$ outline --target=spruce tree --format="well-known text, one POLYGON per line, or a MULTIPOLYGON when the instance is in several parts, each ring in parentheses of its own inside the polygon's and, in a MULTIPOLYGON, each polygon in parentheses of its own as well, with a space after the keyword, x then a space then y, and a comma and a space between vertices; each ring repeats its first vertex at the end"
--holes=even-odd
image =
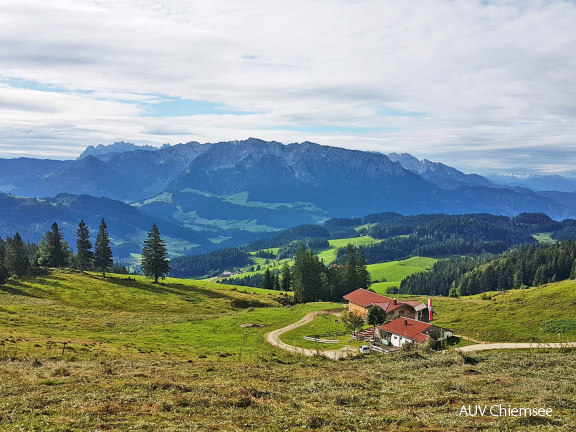
POLYGON ((314 253, 313 251, 302 246, 296 255, 292 273, 292 279, 294 294, 294 298, 297 303, 304 303, 314 301, 322 300, 326 299, 328 290, 325 272, 326 270, 324 265, 314 253))
POLYGON ((30 262, 27 254, 25 245, 18 231, 10 242, 6 252, 6 256, 5 260, 7 269, 9 274, 14 274, 20 277, 26 275, 30 269, 30 262))
POLYGON ((61 268, 67 266, 68 250, 68 245, 66 241, 64 241, 61 231, 57 223, 55 221, 51 227, 50 231, 46 232, 41 241, 39 247, 39 253, 38 264, 42 266, 61 268))
POLYGON ((0 239, 0 285, 1 285, 5 284, 9 277, 10 276, 6 267, 5 264, 6 249, 5 242, 0 239))
POLYGON ((99 227, 99 230, 96 239, 94 255, 94 263, 96 267, 101 269, 103 277, 105 277, 105 273, 107 268, 113 266, 112 252, 110 246, 110 241, 109 236, 104 218, 103 218, 99 227))
POLYGON ((86 224, 81 219, 77 232, 76 244, 77 250, 77 261, 79 268, 82 272, 91 266, 94 257, 94 253, 92 251, 92 244, 90 238, 89 230, 86 224))
POLYGON ((267 268, 264 274, 264 277, 261 288, 272 290, 274 289, 274 279, 272 274, 269 268, 267 268))
POLYGON ((357 254, 357 278, 358 288, 368 289, 371 284, 371 278, 370 274, 367 269, 367 266, 363 246, 359 246, 357 254))
POLYGON ((160 232, 154 223, 151 231, 149 232, 142 251, 142 266, 143 272, 146 277, 154 279, 154 283, 158 283, 160 277, 165 278, 170 270, 170 266, 167 251, 166 244, 160 237, 160 232))
POLYGON ((282 270, 281 289, 284 291, 290 291, 291 289, 292 281, 291 283, 292 277, 291 271, 290 267, 287 262, 285 262, 282 268, 282 270))

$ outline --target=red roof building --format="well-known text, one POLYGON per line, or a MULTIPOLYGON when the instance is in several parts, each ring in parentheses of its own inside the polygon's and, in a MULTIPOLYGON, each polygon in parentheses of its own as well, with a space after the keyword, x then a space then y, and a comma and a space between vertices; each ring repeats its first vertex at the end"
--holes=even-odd
POLYGON ((362 289, 357 289, 343 297, 349 302, 348 306, 349 310, 363 317, 367 316, 369 307, 373 306, 377 306, 382 308, 390 319, 400 316, 411 318, 418 320, 422 320, 427 318, 427 305, 414 301, 399 301, 394 298, 389 298, 373 292, 362 289))
POLYGON ((428 323, 407 318, 400 317, 389 322, 379 327, 381 336, 383 331, 390 334, 390 343, 394 346, 400 347, 406 343, 421 343, 426 342, 430 337, 434 340, 438 340, 442 338, 446 338, 452 336, 452 332, 435 326, 428 323))

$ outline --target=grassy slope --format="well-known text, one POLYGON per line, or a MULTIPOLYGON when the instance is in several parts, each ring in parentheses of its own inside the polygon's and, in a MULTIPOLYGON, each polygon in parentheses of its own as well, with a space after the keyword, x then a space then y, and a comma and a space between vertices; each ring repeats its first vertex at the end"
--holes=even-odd
MULTIPOLYGON (((435 312, 435 324, 452 329, 458 333, 479 340, 499 342, 551 342, 576 341, 576 281, 563 281, 523 290, 511 290, 507 292, 498 292, 486 293, 490 300, 485 300, 479 295, 457 299, 447 298, 435 298, 433 304, 435 312), (546 332, 546 322, 559 324, 546 332), (564 331, 559 334, 558 327, 564 327, 564 331)), ((416 298, 425 302, 425 297, 416 298)))
POLYGON ((170 281, 157 285, 140 278, 130 280, 125 276, 102 278, 98 276, 54 271, 49 275, 12 281, 0 291, 0 344, 3 350, 25 352, 41 356, 57 342, 70 342, 69 348, 78 354, 97 355, 104 352, 110 355, 131 353, 135 355, 150 354, 188 356, 198 354, 214 356, 225 353, 239 354, 248 351, 254 356, 261 351, 273 350, 264 341, 264 333, 294 322, 311 310, 334 307, 334 304, 312 304, 281 308, 272 295, 257 289, 260 295, 234 291, 233 287, 194 281, 170 281), (263 327, 247 328, 238 327, 245 323, 256 323, 263 327))
POLYGON ((380 240, 377 240, 369 236, 362 236, 360 237, 349 238, 339 239, 335 239, 329 240, 330 248, 316 251, 319 257, 319 258, 323 259, 326 264, 330 264, 335 260, 336 256, 336 252, 338 248, 345 248, 348 244, 352 244, 355 246, 364 246, 380 242, 380 240))
POLYGON ((409 275, 419 272, 430 270, 438 259, 423 257, 413 257, 406 260, 367 265, 367 269, 371 276, 372 280, 381 280, 385 278, 387 282, 379 282, 372 284, 371 288, 378 293, 384 294, 389 286, 395 286, 399 287, 402 280, 409 275))
MULTIPOLYGON (((273 305, 271 296, 240 293, 203 282, 182 281, 158 286, 142 280, 130 281, 124 277, 102 278, 58 271, 50 275, 11 282, 0 294, 0 430, 155 430, 180 431, 196 429, 217 430, 289 430, 350 431, 541 430, 567 431, 576 430, 576 351, 491 352, 462 355, 454 353, 383 355, 337 361, 301 358, 264 346, 263 333, 299 319, 309 310, 336 306, 332 304, 315 304, 291 308, 272 307, 237 310, 230 309, 230 301, 254 300, 273 305), (459 417, 462 405, 476 405, 553 408, 551 418, 459 417), (73 349, 61 357, 61 344, 54 348, 53 342, 68 340, 73 349), (265 327, 242 329, 236 324, 259 321, 265 327)), ((538 321, 533 317, 538 304, 546 320, 552 316, 575 317, 575 282, 563 282, 544 287, 497 295, 494 300, 435 298, 438 323, 448 322, 465 311, 471 318, 466 328, 499 326, 496 308, 527 317, 523 325, 538 321)))

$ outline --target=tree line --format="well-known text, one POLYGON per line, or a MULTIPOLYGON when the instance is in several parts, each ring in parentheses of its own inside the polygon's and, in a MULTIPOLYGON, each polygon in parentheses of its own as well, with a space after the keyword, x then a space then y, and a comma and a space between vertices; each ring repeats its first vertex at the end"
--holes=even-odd
POLYGON ((230 247, 203 254, 191 255, 173 258, 171 261, 171 276, 184 278, 188 277, 215 276, 230 268, 246 266, 251 262, 249 255, 246 251, 234 247, 230 247))
POLYGON ((456 296, 477 294, 488 291, 503 291, 511 289, 525 288, 563 280, 576 278, 576 242, 569 240, 551 245, 536 245, 522 246, 512 250, 500 256, 486 254, 473 257, 464 257, 438 261, 433 267, 432 271, 414 274, 404 279, 401 283, 399 292, 405 294, 446 295, 456 296))
MULTIPOLYGON (((82 271, 99 270, 105 278, 107 270, 116 273, 127 273, 127 269, 123 266, 114 264, 109 235, 104 217, 100 224, 93 248, 88 227, 82 219, 79 223, 76 235, 76 253, 74 253, 63 236, 61 230, 56 222, 52 224, 51 229, 45 233, 38 245, 29 243, 25 244, 17 231, 12 238, 0 239, 0 284, 4 284, 12 276, 23 277, 40 268, 72 268, 82 271)), ((159 229, 154 224, 145 241, 142 251, 142 272, 148 277, 153 278, 155 282, 167 275, 170 269, 169 261, 165 242, 160 237, 159 229)))

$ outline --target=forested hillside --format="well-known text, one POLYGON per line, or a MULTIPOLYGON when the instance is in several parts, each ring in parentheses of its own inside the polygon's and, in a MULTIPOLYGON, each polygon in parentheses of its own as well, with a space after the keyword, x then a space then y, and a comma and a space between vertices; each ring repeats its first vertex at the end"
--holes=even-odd
POLYGON ((440 261, 435 264, 431 272, 414 274, 403 280, 400 287, 400 293, 409 294, 444 295, 458 296, 463 295, 471 295, 489 291, 505 291, 511 289, 531 287, 576 277, 576 243, 570 240, 550 245, 535 245, 518 247, 500 256, 496 256, 487 254, 474 257, 463 257, 440 261))

